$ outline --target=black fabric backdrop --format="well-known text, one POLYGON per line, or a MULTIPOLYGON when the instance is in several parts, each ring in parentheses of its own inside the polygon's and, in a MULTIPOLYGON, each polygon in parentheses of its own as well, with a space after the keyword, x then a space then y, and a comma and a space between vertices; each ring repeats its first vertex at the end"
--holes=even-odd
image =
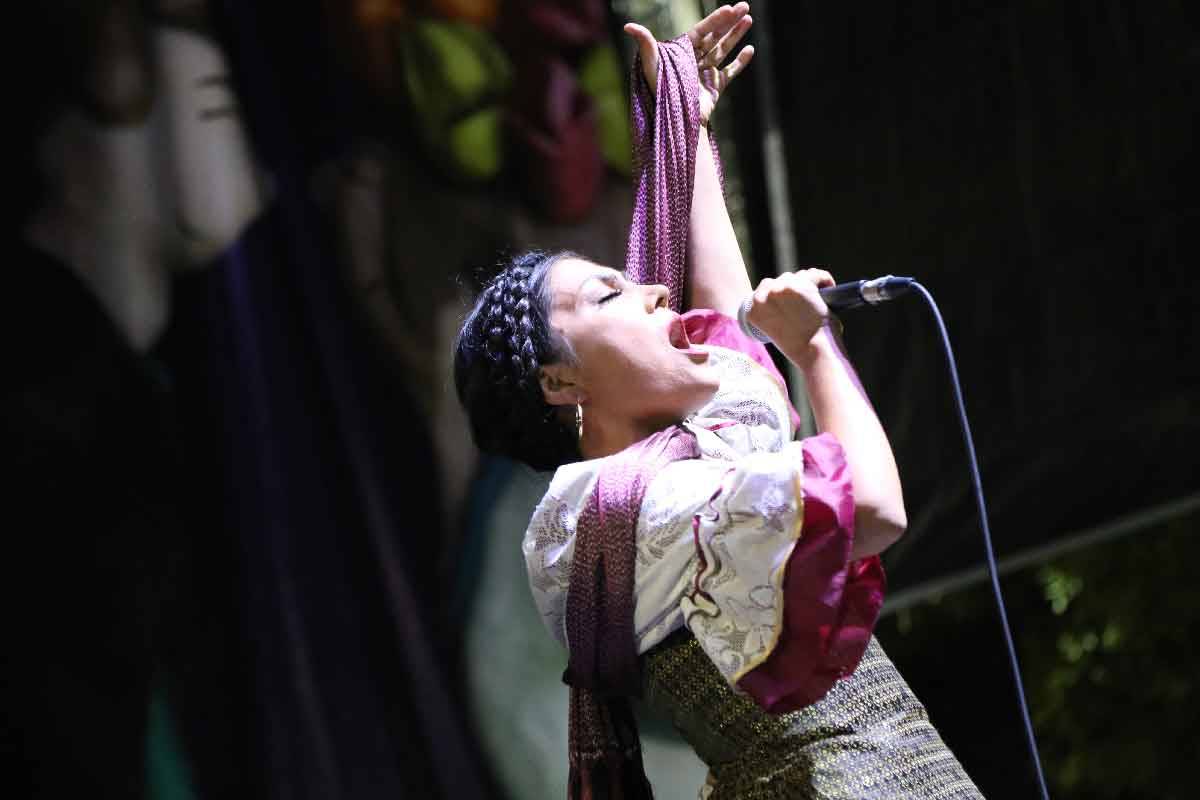
MULTIPOLYGON (((1195 8, 1178 3, 869 3, 770 2, 755 7, 756 17, 769 28, 801 265, 827 265, 841 281, 885 274, 914 275, 931 290, 946 319, 960 369, 998 551, 1002 557, 1200 491, 1200 306, 1195 275, 1200 219, 1196 149, 1200 42, 1195 8)), ((909 533, 886 557, 892 593, 979 566, 982 552, 965 458, 934 323, 915 295, 881 308, 845 313, 848 346, 893 442, 902 471, 910 522, 909 533)), ((761 187, 761 156, 750 152, 745 171, 758 267, 766 273, 774 260, 761 187)), ((741 113, 741 151, 759 134, 741 113)), ((756 100, 734 94, 748 113, 756 100)))

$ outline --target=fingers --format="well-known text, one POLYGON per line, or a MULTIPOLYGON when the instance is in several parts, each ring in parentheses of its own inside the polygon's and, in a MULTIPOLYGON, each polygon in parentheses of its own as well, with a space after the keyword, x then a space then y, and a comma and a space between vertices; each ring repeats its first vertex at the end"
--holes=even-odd
POLYGON ((807 268, 803 270, 799 270, 794 274, 802 274, 819 288, 834 286, 836 282, 831 274, 826 270, 819 268, 807 268))
POLYGON ((722 69, 727 81, 731 80, 743 70, 752 61, 755 51, 752 45, 747 45, 730 64, 722 69))
POLYGON ((796 292, 803 294, 809 294, 813 288, 823 288, 835 285, 835 281, 830 272, 820 268, 808 268, 786 273, 774 278, 766 278, 760 281, 754 292, 754 299, 759 302, 765 302, 770 297, 781 293, 796 292))
POLYGON ((713 12, 698 23, 687 33, 694 49, 699 50, 700 44, 706 37, 711 35, 714 40, 719 38, 733 25, 748 13, 750 5, 746 2, 740 2, 733 6, 722 6, 713 12))
POLYGON ((811 298, 817 296, 817 289, 820 285, 810 269, 786 273, 776 278, 775 292, 796 293, 811 298))
POLYGON ((757 304, 765 303, 775 289, 778 282, 775 278, 766 278, 761 280, 755 288, 753 295, 754 302, 757 304))
POLYGON ((657 71, 658 67, 657 60, 658 56, 657 43, 652 33, 646 28, 636 23, 628 23, 624 26, 624 30, 637 44, 643 67, 643 73, 651 90, 656 92, 657 71))
POLYGON ((651 58, 655 55, 656 42, 652 33, 645 27, 636 23, 631 22, 624 25, 624 31, 636 41, 643 59, 651 58))
POLYGON ((829 316, 829 310, 819 292, 819 287, 833 284, 833 277, 826 271, 816 267, 787 273, 760 281, 753 292, 753 301, 747 315, 748 321, 768 335, 785 353, 788 345, 800 346, 809 342, 825 323, 829 316))
POLYGON ((740 41, 753 24, 753 19, 747 14, 738 19, 727 30, 714 32, 701 41, 700 46, 697 50, 697 61, 704 67, 719 67, 729 53, 733 53, 740 41))

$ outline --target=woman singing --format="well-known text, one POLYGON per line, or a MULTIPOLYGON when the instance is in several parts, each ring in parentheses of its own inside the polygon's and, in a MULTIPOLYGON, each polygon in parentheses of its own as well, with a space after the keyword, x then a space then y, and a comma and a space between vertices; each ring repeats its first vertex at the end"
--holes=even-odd
POLYGON ((638 192, 624 273, 570 253, 528 253, 515 258, 483 291, 459 333, 455 381, 479 447, 556 473, 530 523, 523 546, 535 601, 552 635, 567 645, 570 698, 570 798, 649 798, 629 698, 637 696, 668 717, 710 768, 704 798, 979 798, 979 793, 927 719, 923 709, 871 635, 885 583, 877 554, 901 536, 906 523, 899 476, 886 436, 841 347, 818 289, 834 282, 826 271, 810 269, 763 281, 752 290, 724 204, 718 156, 708 137, 708 120, 723 89, 752 60, 749 46, 727 61, 751 24, 747 3, 722 7, 673 42, 658 42, 640 25, 625 26, 639 47, 633 96, 638 192), (793 442, 794 418, 782 379, 762 346, 744 336, 733 318, 745 297, 753 297, 748 316, 802 372, 819 435, 793 442))

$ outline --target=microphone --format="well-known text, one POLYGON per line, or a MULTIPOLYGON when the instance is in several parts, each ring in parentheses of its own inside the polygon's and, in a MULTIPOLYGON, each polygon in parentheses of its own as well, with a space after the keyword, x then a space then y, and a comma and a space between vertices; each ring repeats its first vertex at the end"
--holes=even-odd
MULTIPOLYGON (((830 310, 839 311, 866 305, 876 305, 899 296, 909 291, 914 282, 913 278, 888 275, 876 279, 854 281, 820 289, 819 293, 830 310)), ((753 296, 746 298, 739 309, 738 320, 741 329, 747 336, 764 343, 770 342, 770 338, 748 321, 747 316, 753 304, 753 296)))

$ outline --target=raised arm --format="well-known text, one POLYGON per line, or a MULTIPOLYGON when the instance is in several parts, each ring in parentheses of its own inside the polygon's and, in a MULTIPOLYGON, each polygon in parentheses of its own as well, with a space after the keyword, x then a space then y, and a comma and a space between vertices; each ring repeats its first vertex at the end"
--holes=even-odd
POLYGON ((741 302, 751 293, 752 287, 745 263, 726 207, 713 152, 709 142, 707 125, 700 128, 694 191, 689 223, 687 249, 689 279, 685 300, 686 308, 710 308, 735 318, 741 302))
POLYGON ((838 338, 828 323, 828 311, 817 288, 833 285, 833 278, 825 270, 809 269, 763 280, 755 290, 748 320, 769 336, 786 356, 802 370, 818 430, 831 433, 839 440, 851 470, 855 501, 855 537, 852 558, 859 558, 881 552, 901 537, 907 522, 898 470, 886 434, 838 338))
MULTIPOLYGON (((716 149, 709 138, 708 122, 717 101, 726 87, 751 61, 755 50, 749 46, 743 47, 732 60, 724 63, 752 25, 748 3, 742 2, 732 6, 723 6, 699 22, 686 34, 696 61, 696 100, 699 122, 695 145, 695 168, 686 233, 686 276, 683 299, 683 308, 712 308, 734 317, 740 303, 751 291, 751 284, 725 204, 716 149)), ((657 90, 659 67, 659 47, 648 30, 631 22, 624 29, 638 44, 643 72, 652 92, 657 90)))

